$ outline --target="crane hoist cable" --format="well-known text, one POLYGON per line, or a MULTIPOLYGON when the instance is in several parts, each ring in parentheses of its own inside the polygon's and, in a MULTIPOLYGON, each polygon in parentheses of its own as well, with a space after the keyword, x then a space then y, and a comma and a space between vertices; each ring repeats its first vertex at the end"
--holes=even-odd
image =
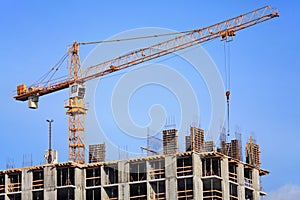
POLYGON ((224 56, 225 64, 224 62, 225 70, 225 85, 226 93, 225 91, 227 106, 227 136, 230 136, 230 93, 231 95, 230 90, 231 74, 230 57, 230 41, 225 41, 224 44, 224 56))

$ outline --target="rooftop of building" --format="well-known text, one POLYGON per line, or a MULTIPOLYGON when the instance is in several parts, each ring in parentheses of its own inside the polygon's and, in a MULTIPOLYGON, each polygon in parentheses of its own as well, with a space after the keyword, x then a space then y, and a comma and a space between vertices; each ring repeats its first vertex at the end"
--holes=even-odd
POLYGON ((159 160, 169 156, 178 157, 190 156, 193 154, 197 154, 202 158, 210 158, 210 157, 223 159, 227 158, 229 162, 238 164, 242 164, 245 168, 256 169, 259 171, 259 175, 261 176, 269 174, 270 172, 261 168, 231 157, 216 151, 206 152, 202 152, 200 153, 192 151, 188 151, 184 152, 180 152, 173 154, 165 154, 150 156, 141 157, 125 159, 123 160, 117 160, 101 162, 97 162, 91 163, 81 164, 70 161, 64 162, 60 162, 49 164, 38 165, 18 168, 13 168, 4 170, 0 170, 0 174, 8 174, 18 172, 20 172, 24 170, 38 170, 42 169, 46 167, 66 167, 87 168, 91 168, 99 166, 115 165, 121 162, 125 161, 129 163, 148 161, 155 160, 159 160))

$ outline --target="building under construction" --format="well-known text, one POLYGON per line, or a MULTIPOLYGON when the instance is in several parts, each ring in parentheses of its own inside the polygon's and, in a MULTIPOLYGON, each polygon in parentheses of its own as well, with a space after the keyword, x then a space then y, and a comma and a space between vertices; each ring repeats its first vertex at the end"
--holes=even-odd
POLYGON ((231 148, 230 155, 223 153, 221 147, 215 150, 214 142, 204 141, 204 131, 191 126, 190 134, 187 138, 186 152, 178 152, 177 135, 177 130, 173 129, 163 131, 163 154, 152 156, 104 162, 105 154, 105 145, 90 145, 90 164, 80 164, 73 162, 54 163, 24 168, 17 168, 0 171, 0 200, 105 200, 161 200, 166 199, 171 200, 175 199, 186 200, 215 200, 219 199, 228 200, 259 200, 261 195, 265 195, 260 184, 260 177, 268 174, 269 172, 260 168, 259 153, 259 146, 251 140, 246 146, 246 163, 231 156, 236 154, 235 150, 239 152, 239 147, 231 148))
MULTIPOLYGON (((129 52, 107 61, 90 66, 83 71, 81 67, 79 49, 82 45, 102 43, 100 42, 74 42, 55 67, 52 67, 43 81, 29 86, 25 84, 18 85, 14 98, 19 101, 28 102, 28 108, 37 109, 40 97, 69 88, 69 99, 65 103, 66 113, 68 117, 68 124, 69 162, 58 163, 57 158, 57 152, 51 148, 51 141, 45 156, 47 164, 20 168, 11 168, 0 171, 0 200, 108 200, 161 200, 165 199, 172 200, 178 199, 183 200, 215 200, 219 199, 228 200, 259 200, 264 193, 260 184, 260 177, 269 173, 260 168, 260 152, 259 147, 251 137, 246 146, 246 163, 242 158, 240 138, 227 142, 225 137, 221 137, 221 145, 217 149, 213 141, 204 141, 204 130, 191 126, 190 135, 186 136, 186 147, 184 152, 178 152, 178 131, 174 129, 164 130, 161 142, 163 149, 161 154, 149 146, 144 149, 157 155, 114 161, 106 161, 106 155, 105 144, 97 145, 90 145, 88 158, 90 163, 86 164, 85 128, 84 123, 87 107, 85 103, 86 82, 175 52, 219 38, 221 41, 230 42, 236 36, 236 32, 279 16, 277 9, 266 6, 261 8, 203 28, 193 30, 167 34, 175 37, 156 44, 129 52), (53 76, 65 60, 68 64, 69 72, 65 79, 53 79, 53 76)), ((121 39, 120 41, 166 36, 166 34, 121 39)), ((227 91, 228 116, 229 120, 229 91, 227 91)), ((49 120, 50 125, 53 120, 49 120)))

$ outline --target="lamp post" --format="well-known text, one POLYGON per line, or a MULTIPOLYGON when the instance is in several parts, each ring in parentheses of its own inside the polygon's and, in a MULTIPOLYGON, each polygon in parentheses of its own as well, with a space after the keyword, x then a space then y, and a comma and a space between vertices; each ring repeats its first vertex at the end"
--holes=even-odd
POLYGON ((53 120, 51 118, 50 120, 46 120, 49 124, 49 143, 48 156, 48 160, 47 158, 48 164, 50 164, 52 163, 52 149, 51 145, 52 135, 52 124, 53 120))

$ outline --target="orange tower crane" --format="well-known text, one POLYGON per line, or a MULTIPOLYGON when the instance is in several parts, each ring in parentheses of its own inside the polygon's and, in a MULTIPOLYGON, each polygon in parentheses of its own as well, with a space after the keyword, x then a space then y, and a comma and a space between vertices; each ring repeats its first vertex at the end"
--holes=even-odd
MULTIPOLYGON (((99 64, 91 66, 82 71, 79 53, 79 45, 94 44, 98 42, 79 43, 75 42, 69 49, 68 54, 70 57, 69 75, 67 79, 54 83, 49 83, 46 87, 39 84, 34 85, 27 88, 25 84, 17 86, 17 93, 14 98, 20 101, 28 101, 29 108, 38 108, 39 97, 45 95, 68 88, 70 91, 70 95, 68 103, 65 107, 67 108, 66 114, 68 115, 69 131, 69 160, 79 163, 85 163, 84 117, 87 110, 84 103, 85 89, 84 83, 90 80, 142 63, 189 47, 196 45, 218 38, 227 41, 232 40, 238 31, 265 21, 279 16, 277 9, 268 6, 246 13, 204 28, 178 33, 173 33, 179 35, 171 39, 167 40, 151 46, 137 50, 99 64)), ((141 38, 147 38, 155 36, 142 36, 141 38)), ((139 38, 126 38, 126 40, 139 38)))

